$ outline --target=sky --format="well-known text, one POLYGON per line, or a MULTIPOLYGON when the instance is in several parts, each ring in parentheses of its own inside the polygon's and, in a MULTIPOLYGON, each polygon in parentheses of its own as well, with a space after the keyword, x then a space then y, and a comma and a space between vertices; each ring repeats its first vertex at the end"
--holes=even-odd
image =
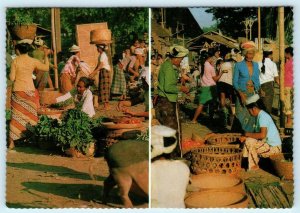
POLYGON ((211 19, 213 19, 213 15, 210 13, 206 13, 205 10, 209 8, 198 7, 200 8, 189 8, 189 9, 194 17, 196 21, 197 21, 201 28, 206 27, 208 27, 214 24, 216 22, 211 19))

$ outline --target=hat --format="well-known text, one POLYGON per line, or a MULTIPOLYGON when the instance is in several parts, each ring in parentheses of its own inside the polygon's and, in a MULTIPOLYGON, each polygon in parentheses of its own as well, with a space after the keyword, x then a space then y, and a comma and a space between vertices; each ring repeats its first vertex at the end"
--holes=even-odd
POLYGON ((149 80, 149 68, 148 67, 144 67, 142 72, 140 76, 140 78, 144 78, 148 85, 150 85, 149 80))
POLYGON ((254 42, 252 41, 247 41, 241 44, 241 49, 245 50, 256 49, 256 46, 254 42))
POLYGON ((73 45, 70 49, 69 47, 69 52, 79 52, 80 51, 80 47, 76 45, 73 45))
POLYGON ((29 39, 21 39, 23 40, 19 40, 15 43, 18 44, 32 44, 33 42, 33 40, 29 39))
POLYGON ((187 55, 188 55, 189 52, 190 51, 182 46, 176 45, 173 46, 171 46, 170 49, 170 56, 178 58, 185 57, 187 55))
POLYGON ((272 52, 274 50, 269 46, 264 46, 263 48, 263 52, 272 52))
POLYGON ((104 50, 107 50, 108 48, 106 44, 96 44, 97 49, 99 47, 104 50))
POLYGON ((44 45, 44 40, 41 40, 43 39, 39 36, 37 36, 36 38, 35 36, 34 43, 34 44, 40 46, 44 45))
POLYGON ((255 103, 259 100, 259 96, 260 95, 256 94, 252 96, 251 96, 246 99, 246 105, 249 105, 255 103))

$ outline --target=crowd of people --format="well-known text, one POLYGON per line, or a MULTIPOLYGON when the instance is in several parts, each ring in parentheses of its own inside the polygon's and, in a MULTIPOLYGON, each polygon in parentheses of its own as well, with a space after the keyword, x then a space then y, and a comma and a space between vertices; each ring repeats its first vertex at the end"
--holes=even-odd
MULTIPOLYGON (((192 69, 190 73, 182 69, 183 59, 188 57, 189 52, 186 48, 176 45, 171 47, 167 57, 164 61, 161 55, 152 56, 151 59, 152 70, 151 71, 154 94, 153 102, 155 106, 155 116, 159 123, 177 130, 177 137, 179 142, 181 138, 181 131, 178 108, 178 99, 179 93, 189 94, 189 89, 186 85, 186 82, 191 82, 196 80, 197 90, 196 101, 198 105, 190 122, 192 124, 198 124, 198 118, 203 111, 204 107, 208 105, 213 106, 208 109, 214 113, 214 108, 222 115, 223 121, 221 125, 225 127, 230 122, 232 126, 231 131, 242 133, 247 138, 241 138, 241 142, 245 142, 244 156, 247 156, 249 160, 249 169, 257 169, 258 165, 258 156, 261 155, 267 156, 273 153, 281 152, 281 141, 278 129, 271 115, 274 96, 274 83, 279 84, 278 69, 276 64, 273 60, 273 50, 269 48, 264 48, 262 60, 258 63, 253 61, 254 57, 257 52, 255 43, 251 41, 245 41, 240 46, 240 50, 234 49, 221 53, 219 46, 209 50, 200 51, 199 66, 192 69), (264 146, 258 146, 263 142, 264 146)), ((286 123, 285 127, 292 127, 293 82, 293 48, 288 46, 285 50, 285 77, 284 81, 285 89, 285 97, 284 110, 286 117, 286 123)), ((171 156, 180 157, 182 154, 179 143, 176 149, 171 156)))
MULTIPOLYGON (((71 99, 75 106, 85 112, 89 117, 93 117, 96 113, 95 108, 102 108, 99 110, 109 110, 112 96, 119 95, 119 101, 117 109, 122 111, 126 114, 140 116, 148 117, 149 106, 148 102, 149 86, 149 82, 147 60, 148 49, 144 40, 135 40, 133 45, 124 50, 122 54, 116 54, 112 59, 113 68, 107 55, 108 45, 104 44, 95 44, 99 54, 96 68, 92 71, 88 64, 83 61, 80 56, 81 48, 76 45, 71 46, 68 51, 58 53, 58 63, 56 67, 51 63, 48 56, 53 53, 41 37, 36 37, 34 41, 29 39, 18 40, 14 45, 14 50, 16 55, 8 66, 10 66, 9 79, 12 83, 11 106, 11 119, 9 127, 9 131, 8 148, 14 148, 14 141, 23 137, 23 133, 27 129, 28 125, 34 126, 38 121, 38 110, 41 106, 39 92, 42 91, 47 87, 54 88, 49 70, 54 69, 58 69, 59 79, 59 88, 62 95, 53 100, 53 104, 58 103, 67 103, 71 99), (145 112, 132 112, 127 108, 142 102, 146 105, 145 112), (138 88, 139 93, 138 97, 128 97, 128 92, 131 88, 138 88), (103 104, 103 108, 98 106, 98 101, 103 104)), ((52 107, 47 105, 41 107, 52 107)))

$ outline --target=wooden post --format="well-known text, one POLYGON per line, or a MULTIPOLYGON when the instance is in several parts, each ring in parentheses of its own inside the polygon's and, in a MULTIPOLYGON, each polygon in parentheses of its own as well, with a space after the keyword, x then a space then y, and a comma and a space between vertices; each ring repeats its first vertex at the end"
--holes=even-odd
POLYGON ((56 41, 55 34, 56 36, 55 29, 55 9, 53 8, 51 8, 51 29, 52 43, 53 53, 54 51, 53 55, 54 63, 55 69, 54 67, 55 84, 55 88, 58 89, 58 78, 57 61, 57 54, 56 41))
POLYGON ((55 34, 56 44, 56 48, 57 52, 60 52, 61 50, 61 31, 60 14, 60 8, 56 8, 54 9, 55 23, 55 34))
POLYGON ((261 49, 261 10, 259 6, 258 8, 258 50, 260 53, 261 49))
POLYGON ((284 7, 279 7, 278 10, 279 36, 279 50, 280 74, 280 127, 284 127, 285 121, 285 117, 283 112, 284 106, 284 97, 285 99, 284 92, 284 80, 285 74, 284 65, 285 61, 284 52, 285 47, 284 36, 284 7))

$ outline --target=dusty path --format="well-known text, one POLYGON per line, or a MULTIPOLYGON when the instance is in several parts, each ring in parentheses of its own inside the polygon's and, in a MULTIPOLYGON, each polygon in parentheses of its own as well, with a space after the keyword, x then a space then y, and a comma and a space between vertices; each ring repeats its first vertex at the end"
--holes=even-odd
MULTIPOLYGON (((103 208, 122 207, 121 201, 118 195, 118 190, 116 187, 111 193, 107 205, 101 204, 101 196, 103 187, 103 183, 105 179, 109 174, 107 163, 103 157, 91 158, 76 158, 64 157, 59 152, 54 153, 47 150, 43 150, 33 147, 18 147, 14 150, 7 152, 6 198, 7 206, 13 208, 92 208, 103 208), (93 172, 96 180, 92 180, 89 173, 89 168, 92 163, 93 172)), ((124 114, 115 110, 117 102, 112 102, 110 111, 97 110, 97 116, 120 116, 124 114)), ((145 200, 140 200, 132 195, 131 197, 136 208, 146 208, 148 205, 145 200)), ((133 108, 136 110, 144 110, 141 104, 133 108)))

